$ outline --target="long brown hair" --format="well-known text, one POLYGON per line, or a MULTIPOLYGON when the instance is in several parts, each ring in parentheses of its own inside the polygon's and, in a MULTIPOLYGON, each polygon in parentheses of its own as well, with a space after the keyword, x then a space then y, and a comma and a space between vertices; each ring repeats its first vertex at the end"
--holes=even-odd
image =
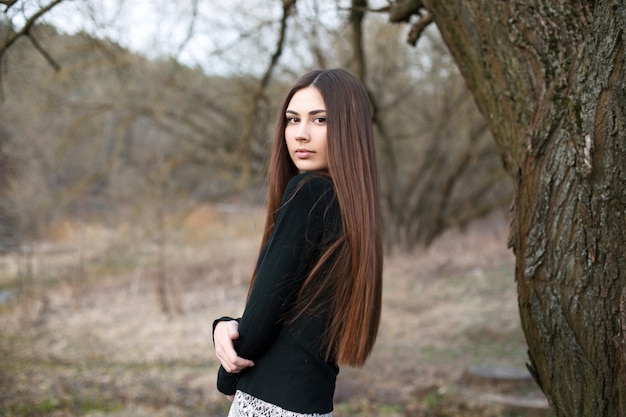
MULTIPOLYGON (((325 354, 327 358, 334 356, 339 364, 362 366, 370 354, 377 336, 381 313, 382 285, 382 268, 383 264, 379 202, 378 175, 369 99, 366 90, 354 76, 341 69, 313 71, 301 77, 287 93, 278 112, 274 130, 268 173, 268 208, 265 228, 261 248, 265 245, 271 234, 282 197, 288 181, 299 172, 290 157, 285 143, 286 110, 294 94, 301 89, 312 86, 318 89, 325 101, 327 117, 327 143, 328 173, 333 183, 340 208, 344 235, 326 250, 303 284, 294 310, 295 318, 315 308, 315 303, 322 295, 331 291, 334 295, 331 308, 332 315, 325 339, 325 354), (317 281, 315 286, 310 284, 315 276, 317 281), (316 275, 324 267, 324 273, 316 275)), ((249 287, 254 284, 256 271, 249 287)))

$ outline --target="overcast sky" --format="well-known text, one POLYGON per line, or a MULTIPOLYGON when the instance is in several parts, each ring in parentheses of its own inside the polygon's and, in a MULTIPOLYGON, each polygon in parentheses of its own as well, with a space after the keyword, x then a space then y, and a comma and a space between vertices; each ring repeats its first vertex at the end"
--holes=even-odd
MULTIPOLYGON (((276 0, 66 0, 45 16, 43 20, 68 33, 84 30, 96 36, 113 40, 123 46, 152 58, 172 56, 189 66, 201 66, 207 73, 220 73, 237 71, 253 73, 266 66, 260 59, 269 59, 278 33, 278 25, 282 12, 282 1, 276 0)), ((303 22, 317 20, 329 25, 341 23, 338 10, 349 6, 349 1, 323 0, 298 0, 297 5, 298 17, 303 22)), ((27 9, 20 14, 16 8, 12 10, 12 22, 18 26, 24 21, 24 16, 32 15, 34 9, 51 1, 27 0, 21 3, 27 9)))

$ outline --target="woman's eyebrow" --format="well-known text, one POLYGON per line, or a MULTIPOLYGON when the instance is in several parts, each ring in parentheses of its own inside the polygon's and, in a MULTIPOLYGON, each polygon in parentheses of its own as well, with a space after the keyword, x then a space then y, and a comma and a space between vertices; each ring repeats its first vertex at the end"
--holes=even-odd
MULTIPOLYGON (((317 110, 313 110, 308 113, 310 115, 314 115, 322 113, 324 113, 327 111, 324 109, 319 109, 317 110)), ((286 113, 289 114, 299 115, 299 113, 293 110, 288 110, 290 109, 286 110, 286 113)))

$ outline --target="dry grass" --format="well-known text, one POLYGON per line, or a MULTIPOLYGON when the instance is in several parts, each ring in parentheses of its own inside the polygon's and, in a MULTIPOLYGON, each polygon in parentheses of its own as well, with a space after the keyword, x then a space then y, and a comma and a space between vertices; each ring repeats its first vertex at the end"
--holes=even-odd
MULTIPOLYGON (((249 274, 255 261, 263 221, 259 208, 233 212, 205 206, 191 213, 183 223, 173 221, 166 250, 170 300, 181 312, 167 316, 160 311, 155 285, 157 248, 144 235, 131 228, 109 230, 66 223, 55 229, 55 240, 39 245, 34 255, 35 279, 26 295, 0 307, 0 416, 225 416, 229 403, 214 390, 217 363, 212 352, 211 323, 216 316, 241 314, 249 274), (77 268, 82 255, 83 269, 77 268)), ((542 412, 502 405, 513 392, 489 386, 476 389, 465 383, 463 373, 470 365, 485 364, 523 368, 526 350, 517 312, 512 256, 505 247, 507 220, 497 216, 476 224, 465 232, 451 231, 427 251, 387 256, 382 326, 374 353, 364 369, 342 369, 336 394, 336 416, 517 416, 548 415, 542 412)), ((14 258, 0 258, 0 286, 12 287, 17 273, 14 258)), ((531 384, 525 384, 514 393, 530 399, 541 399, 531 384)))

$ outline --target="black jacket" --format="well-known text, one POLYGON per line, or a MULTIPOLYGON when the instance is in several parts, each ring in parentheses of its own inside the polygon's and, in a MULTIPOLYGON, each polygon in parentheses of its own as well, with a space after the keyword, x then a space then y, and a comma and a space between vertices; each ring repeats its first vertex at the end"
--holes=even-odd
POLYGON ((262 251, 258 260, 256 280, 242 316, 239 320, 239 338, 233 342, 239 356, 255 361, 255 366, 236 374, 227 373, 221 366, 218 372, 217 388, 224 394, 234 394, 237 389, 287 410, 302 413, 327 413, 332 411, 336 377, 340 369, 334 361, 325 361, 320 347, 322 338, 328 326, 329 310, 324 308, 290 323, 290 310, 304 280, 326 247, 342 234, 341 216, 332 183, 327 177, 312 173, 303 173, 292 178, 285 191, 272 234, 262 251))

